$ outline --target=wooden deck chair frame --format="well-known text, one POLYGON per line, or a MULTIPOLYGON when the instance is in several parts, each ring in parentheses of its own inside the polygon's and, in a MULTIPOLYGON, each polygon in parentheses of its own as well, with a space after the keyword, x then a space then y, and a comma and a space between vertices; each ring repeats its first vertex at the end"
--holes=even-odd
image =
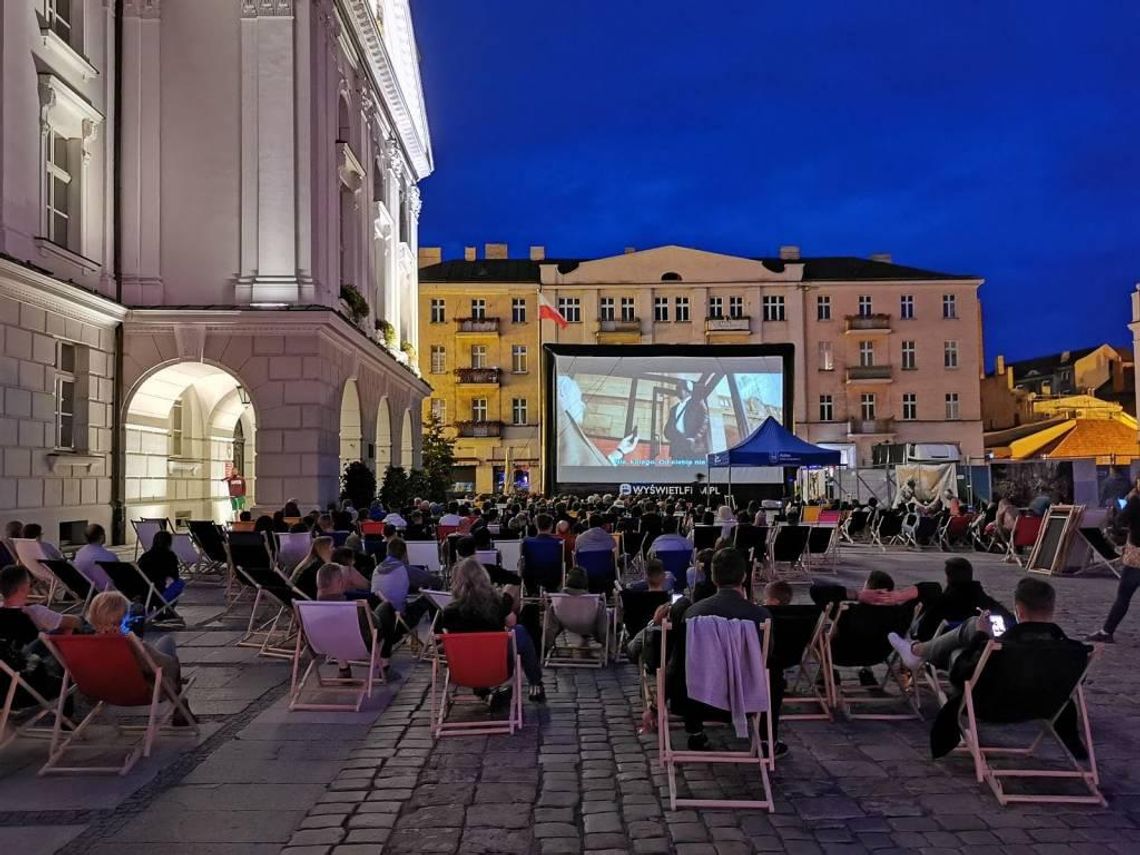
POLYGON ((1008 563, 1015 563, 1020 567, 1025 568, 1039 536, 1043 518, 1030 515, 1022 512, 1018 517, 1012 530, 1006 542, 1006 549, 1004 561, 1008 563), (1033 524, 1029 522, 1023 523, 1023 520, 1036 520, 1033 540, 1019 542, 1019 531, 1023 526, 1028 527, 1033 524), (1017 550, 1022 548, 1027 550, 1023 557, 1017 550))
POLYGON ((795 670, 795 678, 785 691, 780 716, 781 721, 810 720, 834 721, 834 713, 824 674, 827 667, 827 655, 825 644, 828 614, 827 609, 821 609, 815 630, 810 641, 805 647, 799 663, 795 670), (814 712, 787 712, 788 706, 815 708, 814 712), (824 686, 820 686, 816 680, 824 676, 824 686))
POLYGON ((372 696, 375 684, 386 682, 380 663, 381 642, 376 624, 366 600, 321 602, 315 601, 293 602, 295 624, 298 628, 293 658, 289 710, 336 711, 359 712, 364 703, 372 696), (369 653, 368 659, 352 658, 346 660, 349 664, 364 667, 366 671, 364 678, 342 677, 325 677, 321 672, 321 665, 326 664, 330 655, 313 649, 305 629, 304 611, 309 607, 324 608, 338 608, 344 612, 347 621, 350 606, 360 629, 367 628, 369 634, 367 646, 369 653), (346 693, 355 696, 355 702, 340 704, 310 702, 302 699, 311 678, 316 680, 315 692, 329 692, 346 693), (311 659, 302 674, 301 663, 306 651, 311 659), (362 616, 365 623, 359 624, 362 616))
MULTIPOLYGON (((223 538, 222 546, 226 557, 226 572, 227 576, 225 593, 226 607, 219 617, 224 617, 240 605, 244 598, 250 598, 254 602, 257 598, 257 589, 249 584, 247 579, 238 573, 237 567, 230 541, 228 532, 223 538)), ((272 569, 276 567, 275 559, 263 532, 260 536, 262 550, 264 550, 265 558, 264 567, 272 569)), ((248 532, 239 532, 240 535, 248 532)))
POLYGON ((871 514, 866 511, 861 510, 857 511, 853 511, 845 516, 839 527, 839 535, 842 540, 848 544, 853 545, 857 543, 855 535, 865 536, 868 530, 871 514), (857 518, 861 520, 857 529, 852 529, 857 518))
POLYGON ((808 550, 811 527, 802 525, 780 525, 773 529, 768 539, 767 552, 765 559, 765 571, 761 576, 767 581, 785 580, 790 581, 803 581, 808 579, 810 572, 805 560, 808 550), (776 558, 776 548, 781 536, 784 532, 789 532, 794 528, 803 530, 803 545, 794 559, 776 558), (780 570, 780 565, 787 565, 787 571, 780 570))
MULTIPOLYGON (((431 698, 429 726, 433 740, 450 736, 477 735, 512 735, 523 728, 523 699, 522 666, 513 632, 503 631, 507 636, 508 649, 514 663, 513 673, 499 687, 510 686, 512 693, 507 719, 454 722, 448 722, 449 713, 456 704, 467 704, 482 705, 483 701, 477 698, 456 698, 456 691, 459 687, 452 684, 450 667, 445 655, 433 659, 432 666, 431 698)), ((444 650, 444 634, 435 639, 439 649, 444 650)), ((460 632, 459 636, 472 634, 460 632)))
POLYGON ((309 600, 307 596, 295 586, 274 567, 268 569, 258 568, 255 573, 235 565, 235 571, 255 593, 245 633, 235 642, 235 646, 258 649, 258 655, 270 658, 293 659, 295 636, 299 630, 294 616, 293 601, 282 600, 277 592, 280 588, 291 591, 294 600, 309 600), (270 600, 271 617, 258 623, 258 617, 262 604, 270 600), (275 584, 271 588, 258 579, 267 580, 271 574, 275 584), (282 628, 281 623, 286 614, 288 619, 282 628))
POLYGON ((197 541, 189 531, 172 531, 172 550, 178 558, 182 575, 188 580, 192 579, 198 582, 205 582, 207 577, 212 577, 208 582, 215 584, 219 583, 224 577, 221 567, 217 566, 200 548, 197 541))
POLYGON ((609 610, 605 597, 600 594, 569 594, 556 593, 543 595, 542 637, 543 667, 593 668, 602 669, 609 663, 610 639, 613 622, 613 614, 609 610), (546 610, 554 610, 556 601, 571 598, 577 600, 589 600, 597 602, 607 609, 606 638, 594 640, 602 645, 598 657, 575 658, 570 651, 578 648, 559 647, 559 641, 566 632, 573 632, 564 628, 558 632, 547 650, 547 631, 546 610))
MULTIPOLYGON (((56 594, 63 592, 69 595, 74 601, 61 611, 65 613, 76 611, 81 614, 86 611, 86 606, 97 592, 94 585, 70 562, 65 559, 46 559, 40 559, 39 563, 56 579, 56 594), (76 582, 82 582, 86 590, 82 594, 77 589, 76 582)), ((56 603, 57 609, 60 603, 56 603)))
POLYGON ((428 640, 423 646, 419 658, 435 661, 436 659, 445 658, 442 650, 436 642, 440 631, 439 624, 443 610, 453 599, 451 592, 426 589, 421 589, 421 595, 428 598, 437 608, 430 625, 430 634, 428 640))
POLYGON ((201 573, 212 574, 228 579, 228 561, 225 550, 225 537, 221 528, 211 521, 207 520, 191 520, 186 523, 187 531, 201 556, 203 565, 201 573), (202 531, 205 526, 212 526, 217 538, 216 544, 207 544, 202 537, 202 531), (217 555, 211 555, 211 547, 217 545, 217 555))
POLYGON ((38 772, 40 776, 52 774, 128 774, 140 758, 149 758, 154 743, 160 733, 197 736, 201 729, 185 703, 186 694, 196 679, 194 675, 184 680, 177 694, 164 682, 162 669, 152 658, 135 635, 129 634, 125 637, 132 646, 136 661, 145 665, 153 679, 153 690, 147 710, 147 725, 116 725, 119 734, 139 734, 120 766, 61 766, 73 743, 84 738, 86 729, 105 711, 107 704, 99 699, 85 717, 68 733, 63 732, 63 723, 68 720, 64 714, 66 699, 72 688, 71 673, 50 635, 41 634, 40 638, 64 668, 64 676, 56 711, 48 760, 38 772), (189 723, 187 727, 171 728, 171 719, 180 710, 189 723), (169 705, 165 711, 159 710, 164 703, 169 705))
MULTIPOLYGON (((428 645, 421 641, 407 622, 402 611, 397 611, 393 608, 395 615, 395 628, 403 630, 401 637, 391 645, 390 652, 393 656, 400 649, 406 646, 416 660, 426 658, 428 645)), ((374 590, 373 594, 380 600, 381 604, 391 603, 382 593, 374 590)), ((416 595, 410 595, 408 601, 416 599, 416 595)), ((435 625, 435 617, 431 624, 435 625)))
MULTIPOLYGON (((58 708, 58 701, 47 699, 4 661, 0 661, 0 672, 6 676, 9 682, 8 690, 4 693, 2 706, 0 706, 0 751, 19 737, 42 738, 51 738, 55 725, 48 726, 41 724, 42 719, 62 713, 58 708), (18 708, 14 708, 17 692, 21 689, 26 692, 36 703, 18 708), (16 725, 14 720, 25 716, 28 717, 16 725)), ((77 725, 69 718, 63 717, 69 729, 74 729, 77 725)))
POLYGON ((899 515, 897 511, 888 510, 879 513, 871 529, 870 544, 878 546, 885 553, 888 546, 906 544, 902 529, 902 523, 905 519, 905 515, 899 515), (884 535, 882 528, 889 520, 893 526, 897 521, 899 527, 898 531, 888 533, 884 535))
POLYGON ((831 573, 835 573, 839 552, 839 545, 840 539, 837 526, 818 523, 812 526, 808 534, 808 540, 803 551, 805 569, 809 571, 814 570, 825 570, 831 573), (813 549, 812 539, 816 532, 829 532, 830 536, 825 549, 821 550, 813 549))
POLYGON ((1099 787, 1099 775, 1083 686, 1089 669, 1102 651, 1095 647, 1089 657, 1084 670, 1067 700, 1075 705, 1080 729, 1089 755, 1086 768, 1070 752, 1057 734, 1054 725, 1067 704, 1062 705, 1050 719, 1040 721, 1041 730, 1031 744, 1023 749, 982 745, 974 705, 973 692, 992 654, 1003 649, 1000 641, 991 639, 982 653, 973 675, 965 684, 959 714, 959 722, 966 744, 965 749, 973 758, 978 783, 986 782, 1002 806, 1014 803, 1053 804, 1090 804, 1106 806, 1107 802, 1099 787), (1033 756, 1047 735, 1051 736, 1060 747, 1072 768, 1066 771, 1023 768, 994 768, 989 758, 1003 755, 1026 758, 1033 756), (1081 781, 1089 791, 1088 795, 1050 794, 1009 794, 1002 785, 1002 779, 1048 779, 1081 781))
POLYGON ((99 566, 104 570, 113 583, 114 587, 130 599, 135 600, 128 591, 123 589, 119 582, 126 581, 125 577, 120 575, 120 568, 131 568, 121 572, 126 573, 132 573, 131 578, 138 589, 145 589, 146 593, 142 603, 145 615, 148 621, 166 609, 174 607, 185 591, 185 587, 178 595, 167 600, 148 577, 132 562, 118 561, 112 562, 98 561, 99 566))
MULTIPOLYGON (((657 674, 657 712, 658 742, 660 763, 667 776, 671 810, 675 811, 679 808, 761 809, 771 812, 775 809, 768 772, 775 769, 774 751, 769 751, 770 757, 764 757, 759 723, 761 714, 749 714, 750 744, 747 751, 699 751, 677 750, 673 748, 665 686, 668 632, 673 628, 669 620, 662 623, 660 637, 661 659, 657 674), (677 794, 676 766, 687 764, 726 764, 753 765, 758 768, 765 797, 763 800, 727 800, 679 798, 677 794)), ((771 631, 771 620, 766 620, 763 625, 762 659, 767 661, 771 631)), ((775 745, 771 713, 765 716, 767 745, 775 745)), ((763 673, 768 680, 766 665, 763 673)))
POLYGON ((54 574, 41 564, 41 561, 48 558, 40 541, 27 538, 13 538, 9 541, 14 551, 14 559, 27 570, 31 578, 32 592, 29 599, 35 602, 53 603, 59 582, 54 574))
POLYGON ((285 576, 292 578, 294 574, 311 549, 313 540, 311 533, 279 532, 273 532, 273 537, 276 547, 273 557, 274 564, 285 576), (304 552, 300 552, 297 544, 305 544, 304 552))
POLYGON ((495 540, 492 546, 499 551, 502 561, 502 566, 507 570, 514 573, 518 573, 518 566, 521 559, 522 539, 518 540, 495 540))
MULTIPOLYGON (((922 720, 920 685, 921 673, 910 673, 909 686, 903 677, 904 667, 896 653, 892 653, 885 661, 886 671, 875 687, 853 686, 844 689, 843 682, 836 677, 836 669, 850 669, 874 666, 842 665, 835 664, 832 646, 839 627, 842 615, 855 604, 848 602, 843 602, 836 605, 827 623, 822 650, 826 657, 824 672, 829 703, 833 711, 842 711, 848 720, 881 720, 885 721, 922 720), (883 707, 898 706, 904 702, 910 707, 910 712, 886 713, 862 713, 857 711, 860 707, 875 709, 883 707), (894 696, 882 694, 893 678, 900 694, 894 696)), ((912 620, 918 617, 921 606, 914 613, 912 620)))

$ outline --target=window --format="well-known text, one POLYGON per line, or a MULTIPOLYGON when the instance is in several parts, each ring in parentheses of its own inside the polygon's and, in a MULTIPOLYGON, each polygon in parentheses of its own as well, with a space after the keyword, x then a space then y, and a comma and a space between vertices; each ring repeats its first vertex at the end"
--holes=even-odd
POLYGON ((430 371, 434 374, 441 374, 445 372, 446 350, 444 346, 440 345, 432 345, 430 349, 430 371))
POLYGON ((472 345, 470 350, 471 362, 471 368, 485 368, 487 361, 487 345, 472 345))
POLYGON ((568 323, 581 323, 581 317, 580 298, 558 297, 558 310, 568 323))
POLYGON ((956 305, 956 297, 952 294, 944 294, 942 298, 943 319, 953 319, 957 318, 956 305))
POLYGON ((723 317, 722 297, 710 297, 708 301, 708 318, 713 319, 719 319, 723 317))
POLYGON ((77 375, 76 345, 61 341, 57 343, 55 382, 55 422, 56 432, 55 443, 57 448, 72 450, 76 448, 75 437, 76 432, 75 415, 77 375))
POLYGON ((743 304, 743 297, 739 296, 730 296, 729 301, 729 318, 739 319, 744 317, 743 304))
POLYGON ((526 302, 524 298, 512 298, 512 323, 517 324, 521 324, 526 323, 526 302))
POLYGON ((444 399, 438 398, 430 398, 430 413, 433 420, 441 424, 446 421, 446 403, 444 399))
POLYGON ((654 322, 668 322, 669 318, 669 299, 666 297, 655 297, 654 302, 654 322))
POLYGON ((601 297, 599 304, 599 319, 603 321, 613 321, 615 318, 615 306, 614 299, 610 297, 601 297))
POLYGON ((184 455, 183 444, 183 420, 184 402, 180 396, 172 405, 169 418, 170 439, 169 448, 169 456, 180 457, 184 455))
POLYGON ((70 245, 71 230, 71 209, 70 198, 72 191, 72 164, 70 141, 52 129, 47 134, 45 163, 46 167, 46 237, 52 242, 65 247, 70 245))
POLYGON ((620 302, 621 318, 622 321, 633 321, 636 319, 634 298, 630 297, 623 297, 620 302))
POLYGON ((519 374, 524 374, 528 372, 527 363, 527 347, 524 345, 512 345, 512 373, 519 374))
POLYGON ((916 343, 913 341, 903 341, 901 348, 901 368, 904 370, 916 370, 916 343))
POLYGON ((859 348, 859 365, 862 367, 871 367, 875 365, 874 352, 874 343, 870 341, 860 341, 858 346, 859 348))
POLYGON ((476 398, 472 400, 471 409, 472 420, 476 422, 483 422, 487 421, 488 415, 488 402, 486 398, 476 398))
POLYGON ((474 320, 485 320, 486 316, 486 301, 483 299, 471 299, 471 318, 474 320))
POLYGON ((858 299, 858 315, 861 317, 869 317, 872 313, 872 298, 867 295, 860 295, 858 299))
POLYGON ((819 420, 822 422, 834 421, 834 412, 833 397, 829 394, 819 396, 819 420))
POLYGON ((904 393, 902 397, 902 420, 907 421, 912 421, 917 419, 917 397, 915 393, 904 393))
POLYGON ((762 301, 764 321, 785 321, 785 301, 783 296, 764 296, 762 301))
POLYGON ((46 13, 48 24, 52 31, 63 40, 75 47, 73 43, 74 23, 72 9, 72 0, 47 0, 46 7, 46 13))
POLYGON ((957 341, 946 341, 944 344, 944 367, 948 369, 954 369, 958 367, 958 345, 957 341))
POLYGON ((445 323, 445 300, 433 298, 430 304, 430 322, 434 324, 445 323))
POLYGON ((861 411, 861 416, 863 420, 869 421, 876 419, 876 397, 874 393, 862 393, 860 403, 861 411))
POLYGON ((900 298, 900 310, 899 317, 904 320, 914 319, 914 299, 913 295, 902 295, 900 298))
POLYGON ((690 322, 690 306, 688 297, 681 297, 679 296, 675 298, 674 306, 676 322, 690 322))
POLYGON ((834 366, 832 346, 831 341, 818 341, 819 359, 819 370, 826 371, 830 371, 834 370, 834 366))
POLYGON ((957 420, 960 418, 959 405, 959 398, 958 393, 947 393, 945 396, 945 416, 946 420, 957 420))
POLYGON ((514 398, 512 401, 512 425, 527 425, 527 400, 523 398, 514 398))
POLYGON ((817 320, 822 321, 827 321, 831 320, 831 301, 829 296, 817 296, 817 320))

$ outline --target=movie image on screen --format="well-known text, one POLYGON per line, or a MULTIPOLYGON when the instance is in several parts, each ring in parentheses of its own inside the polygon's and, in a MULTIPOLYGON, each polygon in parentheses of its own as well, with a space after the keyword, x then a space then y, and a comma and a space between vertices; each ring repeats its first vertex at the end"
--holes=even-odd
POLYGON ((574 355, 554 353, 554 386, 558 482, 613 483, 644 481, 662 483, 691 481, 696 472, 705 470, 707 454, 728 449, 747 437, 769 416, 784 421, 784 358, 778 355, 722 356, 638 355, 633 347, 629 356, 574 355))

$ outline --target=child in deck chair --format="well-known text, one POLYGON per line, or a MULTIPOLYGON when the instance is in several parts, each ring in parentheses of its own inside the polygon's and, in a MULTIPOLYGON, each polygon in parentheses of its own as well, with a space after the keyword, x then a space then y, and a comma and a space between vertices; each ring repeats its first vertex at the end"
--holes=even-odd
MULTIPOLYGON (((123 627, 130 608, 130 601, 118 591, 107 591, 96 595, 88 606, 87 621, 97 635, 112 634, 124 634, 130 631, 123 627)), ((164 680, 172 693, 178 695, 181 691, 181 666, 178 658, 173 634, 166 634, 153 643, 141 641, 144 648, 158 666, 162 668, 164 680)), ((175 726, 184 727, 193 724, 178 710, 171 721, 175 726)), ((186 712, 190 711, 189 705, 184 701, 186 712)))

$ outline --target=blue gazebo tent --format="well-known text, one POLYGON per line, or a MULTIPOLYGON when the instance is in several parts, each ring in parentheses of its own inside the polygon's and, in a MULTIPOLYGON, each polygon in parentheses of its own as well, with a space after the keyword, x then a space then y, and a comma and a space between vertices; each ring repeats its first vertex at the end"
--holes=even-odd
POLYGON ((766 467, 813 467, 836 466, 841 465, 841 453, 837 450, 827 449, 802 440, 786 429, 773 417, 769 416, 753 433, 735 446, 722 452, 707 455, 707 467, 712 468, 729 468, 729 484, 731 484, 731 466, 766 467))

